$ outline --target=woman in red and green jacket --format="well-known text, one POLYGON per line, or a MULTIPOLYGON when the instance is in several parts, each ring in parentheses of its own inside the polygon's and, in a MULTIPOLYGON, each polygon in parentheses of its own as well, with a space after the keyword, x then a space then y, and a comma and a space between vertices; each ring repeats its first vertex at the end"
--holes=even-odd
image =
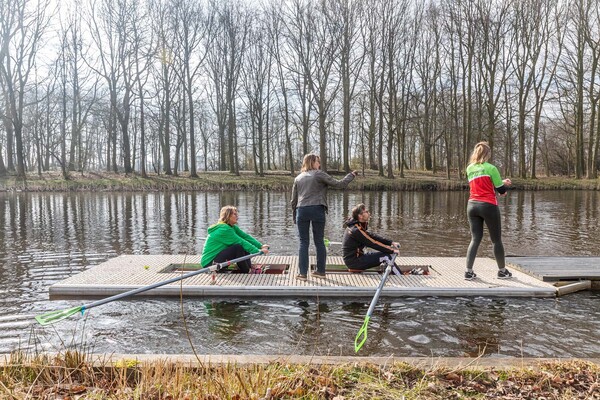
POLYGON ((476 144, 466 171, 470 188, 470 195, 467 207, 467 212, 472 237, 467 254, 467 270, 465 274, 465 280, 476 279, 476 274, 472 271, 476 255, 483 236, 483 227, 484 223, 488 228, 493 246, 494 254, 498 267, 498 278, 505 279, 513 276, 505 267, 505 255, 501 237, 501 219, 496 195, 505 196, 507 188, 512 184, 510 179, 502 180, 498 169, 488 162, 491 157, 491 149, 487 142, 480 142, 476 144))

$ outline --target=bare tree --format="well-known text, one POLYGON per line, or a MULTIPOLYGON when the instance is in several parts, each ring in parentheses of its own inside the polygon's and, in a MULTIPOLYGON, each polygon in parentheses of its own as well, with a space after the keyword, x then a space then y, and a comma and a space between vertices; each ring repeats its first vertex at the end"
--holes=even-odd
POLYGON ((350 173, 350 136, 351 108, 356 87, 359 81, 358 77, 365 61, 365 56, 364 47, 359 47, 360 43, 360 29, 361 19, 359 18, 360 14, 364 9, 361 2, 350 0, 338 0, 333 4, 337 11, 335 14, 341 26, 341 34, 342 32, 340 55, 340 63, 339 67, 342 84, 342 105, 343 113, 342 148, 343 170, 350 173))
POLYGON ((180 58, 180 65, 182 66, 181 77, 188 107, 190 162, 190 177, 197 177, 196 152, 195 99, 195 85, 199 78, 199 73, 208 53, 208 49, 212 44, 214 19, 213 8, 204 9, 200 3, 188 0, 177 0, 174 8, 175 18, 175 30, 179 51, 176 56, 180 58))
MULTIPOLYGON (((146 100, 149 96, 147 87, 153 62, 156 58, 157 52, 154 32, 150 25, 142 23, 141 19, 137 19, 132 25, 131 37, 134 45, 132 51, 134 74, 134 78, 133 87, 136 92, 135 95, 138 100, 138 120, 140 144, 139 149, 140 166, 139 170, 142 177, 147 177, 146 165, 147 161, 146 128, 146 100)), ((135 155, 131 161, 135 170, 135 155)))
POLYGON ((435 125, 437 109, 437 85, 441 71, 440 49, 441 41, 439 29, 440 23, 439 9, 432 4, 423 16, 422 24, 421 41, 416 55, 417 59, 415 66, 418 83, 416 90, 419 94, 414 98, 417 102, 418 124, 418 131, 421 141, 424 169, 430 171, 434 169, 434 161, 433 150, 437 137, 435 125))
MULTIPOLYGON (((588 89, 588 96, 590 104, 589 134, 588 140, 587 155, 588 155, 586 168, 587 172, 586 176, 589 180, 598 178, 598 154, 600 147, 600 85, 599 81, 600 47, 600 7, 597 1, 591 0, 586 0, 580 5, 584 11, 581 15, 584 19, 582 22, 583 37, 590 50, 590 69, 588 89)), ((557 19, 557 28, 561 27, 562 20, 557 19)), ((562 42, 559 48, 562 49, 562 42)), ((557 58, 560 59, 560 52, 557 58)))
MULTIPOLYGON (((15 0, 1 3, 4 8, 0 16, 0 36, 3 40, 0 44, 0 74, 8 110, 4 116, 14 133, 17 177, 25 180, 25 161, 23 141, 24 110, 32 104, 26 104, 26 93, 31 90, 29 85, 36 63, 36 57, 43 42, 43 36, 48 26, 50 17, 48 0, 39 0, 35 2, 27 0, 15 0)), ((9 145, 7 152, 10 156, 12 150, 9 145)), ((7 157, 9 162, 9 170, 12 157, 7 157)))
MULTIPOLYGON (((70 148, 68 154, 68 171, 82 171, 84 154, 82 132, 95 102, 98 82, 98 76, 89 69, 85 70, 86 47, 83 36, 82 21, 79 9, 76 13, 70 9, 65 23, 61 25, 60 35, 62 45, 59 52, 59 64, 64 80, 62 88, 65 112, 70 120, 70 148), (70 110, 66 111, 68 101, 70 104, 70 110)), ((68 172, 63 171, 63 176, 68 172)), ((66 153, 61 155, 66 157, 66 153)))
MULTIPOLYGON (((519 151, 518 166, 519 176, 523 178, 527 177, 526 150, 526 121, 533 107, 530 103, 530 94, 535 85, 536 74, 540 59, 543 55, 544 44, 548 39, 548 30, 545 26, 549 23, 548 15, 549 9, 547 0, 536 0, 529 2, 514 1, 512 5, 514 14, 513 27, 517 46, 513 60, 513 66, 515 74, 518 103, 518 145, 519 151)), ((546 64, 542 64, 544 69, 546 64)))
POLYGON ((247 100, 247 107, 250 118, 253 154, 255 169, 259 176, 264 176, 265 162, 265 156, 268 151, 265 147, 269 142, 267 132, 268 110, 268 101, 270 94, 268 83, 271 77, 272 53, 268 51, 270 38, 267 34, 266 22, 256 15, 252 18, 255 22, 248 35, 249 45, 246 54, 244 67, 242 71, 242 84, 244 88, 247 100))
POLYGON ((277 8, 274 3, 266 10, 267 16, 267 33, 269 37, 269 47, 268 49, 275 64, 280 93, 277 98, 280 104, 279 108, 283 118, 284 124, 284 142, 286 158, 289 162, 290 174, 294 176, 294 161, 291 136, 290 131, 290 109, 287 80, 285 71, 289 70, 284 63, 284 51, 283 47, 285 44, 283 39, 284 33, 284 29, 283 12, 277 8))
POLYGON ((370 0, 366 2, 365 7, 371 11, 366 14, 366 20, 362 27, 362 38, 365 48, 366 61, 367 71, 365 81, 363 84, 368 94, 368 107, 366 110, 368 113, 368 128, 366 132, 367 137, 368 163, 370 169, 377 169, 381 171, 378 161, 380 157, 375 157, 375 150, 382 145, 376 142, 377 125, 377 117, 378 109, 377 104, 378 82, 381 86, 380 80, 386 59, 381 59, 379 53, 382 46, 383 48, 383 27, 380 21, 382 19, 384 5, 382 1, 376 0, 370 0))
POLYGON ((300 136, 302 143, 302 153, 307 154, 310 150, 309 140, 310 130, 313 124, 312 113, 315 106, 315 98, 314 93, 310 87, 310 81, 311 67, 314 63, 314 54, 316 50, 313 46, 314 39, 312 29, 310 24, 316 12, 311 1, 304 3, 299 0, 292 0, 286 9, 286 13, 284 21, 284 33, 290 48, 290 60, 286 65, 289 70, 297 97, 300 131, 300 136))
POLYGON ((231 173, 239 175, 239 161, 237 155, 236 100, 239 84, 240 73, 243 59, 247 46, 247 40, 250 23, 250 13, 240 4, 229 0, 214 5, 216 12, 215 41, 208 55, 208 63, 214 88, 214 95, 213 104, 218 120, 220 146, 220 169, 225 169, 227 164, 231 173))
POLYGON ((539 146, 539 137, 542 114, 546 105, 546 99, 550 88, 553 87, 558 63, 561 57, 563 47, 564 35, 566 31, 563 27, 565 20, 563 16, 565 13, 560 9, 557 1, 550 0, 543 3, 540 7, 540 17, 541 22, 540 29, 542 32, 542 45, 539 66, 533 71, 534 77, 533 91, 534 95, 534 114, 531 159, 530 175, 533 180, 537 178, 536 170, 537 166, 537 153, 539 146))

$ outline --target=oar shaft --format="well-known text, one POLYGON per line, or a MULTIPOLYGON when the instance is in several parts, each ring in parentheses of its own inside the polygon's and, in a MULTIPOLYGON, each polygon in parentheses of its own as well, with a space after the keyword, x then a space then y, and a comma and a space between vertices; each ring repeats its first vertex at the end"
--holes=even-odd
POLYGON ((163 281, 115 295, 110 297, 99 300, 82 306, 82 311, 117 300, 144 292, 150 290, 194 276, 203 273, 211 272, 238 262, 243 261, 262 254, 262 252, 251 254, 207 267, 163 281))
POLYGON ((385 270, 384 275, 381 281, 380 282, 375 294, 372 300, 369 308, 366 315, 370 318, 375 308, 386 280, 391 271, 391 267, 392 266, 388 265, 385 270))
POLYGON ((394 255, 388 264, 386 268, 383 276, 376 290, 376 292, 372 300, 369 308, 367 312, 366 316, 370 318, 375 308, 379 298, 382 290, 395 262, 396 255, 394 255))

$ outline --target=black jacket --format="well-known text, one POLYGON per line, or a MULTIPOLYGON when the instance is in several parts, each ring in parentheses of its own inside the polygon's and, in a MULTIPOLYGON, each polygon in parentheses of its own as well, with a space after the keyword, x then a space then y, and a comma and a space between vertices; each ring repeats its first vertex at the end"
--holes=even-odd
POLYGON ((369 224, 362 224, 351 218, 345 222, 346 227, 343 240, 342 247, 343 256, 344 260, 351 260, 359 257, 364 254, 364 248, 367 247, 384 253, 391 254, 395 251, 391 246, 392 240, 380 236, 367 230, 369 224))

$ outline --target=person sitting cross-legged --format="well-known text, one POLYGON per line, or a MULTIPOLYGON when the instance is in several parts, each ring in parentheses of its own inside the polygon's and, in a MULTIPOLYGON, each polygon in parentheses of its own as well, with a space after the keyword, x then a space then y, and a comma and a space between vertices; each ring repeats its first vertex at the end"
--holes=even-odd
POLYGON ((399 243, 368 231, 368 224, 370 217, 370 213, 362 202, 352 209, 352 216, 344 222, 345 230, 342 246, 343 258, 345 264, 350 272, 360 272, 380 265, 380 264, 389 260, 389 255, 394 253, 399 254, 399 243), (377 251, 365 253, 365 246, 377 251))

